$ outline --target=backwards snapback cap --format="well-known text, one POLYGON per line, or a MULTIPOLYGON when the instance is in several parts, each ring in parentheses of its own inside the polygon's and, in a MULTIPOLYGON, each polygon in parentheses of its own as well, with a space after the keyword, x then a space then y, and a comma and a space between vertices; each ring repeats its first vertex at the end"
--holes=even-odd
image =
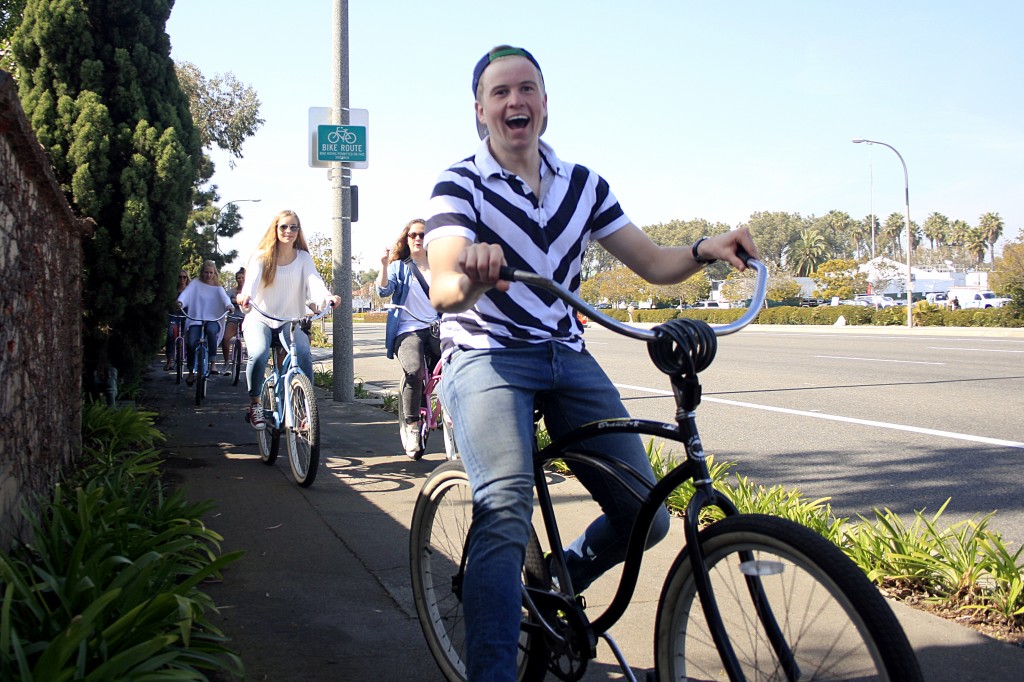
MULTIPOLYGON (((501 58, 511 56, 521 56, 529 60, 537 69, 543 80, 543 74, 538 62, 530 52, 523 48, 505 46, 488 52, 478 61, 473 70, 472 85, 472 91, 475 99, 479 83, 486 68, 494 61, 501 58)), ((481 140, 488 134, 487 127, 476 118, 476 126, 481 140)), ((546 129, 546 119, 541 130, 546 129)))

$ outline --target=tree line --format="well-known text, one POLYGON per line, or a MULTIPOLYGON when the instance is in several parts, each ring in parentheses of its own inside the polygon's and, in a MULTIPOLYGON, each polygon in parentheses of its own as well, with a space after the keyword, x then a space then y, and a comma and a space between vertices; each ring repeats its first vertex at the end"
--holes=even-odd
MULTIPOLYGON (((859 220, 842 211, 834 210, 822 216, 808 216, 787 212, 757 212, 735 227, 748 227, 758 246, 761 258, 769 267, 777 290, 772 298, 785 299, 784 293, 801 289, 792 277, 814 277, 824 267, 822 277, 834 277, 835 270, 856 269, 857 264, 883 256, 903 263, 906 257, 906 222, 903 214, 895 212, 882 221, 870 214, 859 220)), ((991 255, 988 267, 996 268, 1000 260, 994 256, 994 246, 1003 234, 1004 222, 997 212, 988 212, 980 216, 976 225, 935 212, 926 217, 923 227, 911 222, 912 260, 916 267, 952 268, 963 271, 985 267, 985 254, 991 255)), ((585 255, 582 288, 588 300, 630 301, 656 299, 689 303, 705 299, 710 291, 710 281, 729 278, 731 267, 720 262, 706 268, 703 275, 671 287, 654 287, 631 275, 621 263, 595 243, 591 243, 585 255)), ((728 224, 697 219, 688 221, 676 220, 642 227, 655 243, 668 246, 688 246, 704 235, 711 236, 734 228, 728 224)), ((867 281, 850 283, 862 293, 867 281)))

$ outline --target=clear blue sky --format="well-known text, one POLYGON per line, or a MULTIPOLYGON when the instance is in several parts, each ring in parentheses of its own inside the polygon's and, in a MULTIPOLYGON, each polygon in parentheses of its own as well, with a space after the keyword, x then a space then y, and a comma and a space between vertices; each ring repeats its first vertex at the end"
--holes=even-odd
MULTIPOLYGON (((1005 222, 1004 242, 1024 227, 1024 50, 1021 46, 1024 6, 1019 0, 991 1, 754 2, 526 0, 510 4, 457 0, 349 0, 350 106, 369 110, 369 169, 351 171, 360 192, 360 219, 352 228, 352 253, 362 257, 357 269, 379 268, 379 254, 410 218, 421 216, 437 175, 477 148, 470 80, 474 62, 494 44, 526 46, 540 62, 547 84, 550 121, 544 138, 561 157, 601 172, 636 225, 701 218, 736 226, 756 211, 786 211, 808 216, 841 209, 859 220, 872 210, 881 218, 904 209, 904 176, 898 157, 885 147, 851 144, 856 136, 883 141, 898 149, 909 169, 911 218, 920 225, 933 210, 976 226, 980 214, 997 211, 1005 222)), ((326 0, 223 2, 176 0, 168 26, 174 60, 194 62, 207 77, 228 71, 258 91, 266 124, 243 147, 244 158, 231 170, 223 153, 214 155, 222 201, 260 197, 263 202, 239 204, 246 230, 225 244, 246 258, 278 209, 296 209, 308 234, 330 234, 331 196, 326 170, 308 168, 306 146, 308 107, 332 104, 332 1, 326 0)))

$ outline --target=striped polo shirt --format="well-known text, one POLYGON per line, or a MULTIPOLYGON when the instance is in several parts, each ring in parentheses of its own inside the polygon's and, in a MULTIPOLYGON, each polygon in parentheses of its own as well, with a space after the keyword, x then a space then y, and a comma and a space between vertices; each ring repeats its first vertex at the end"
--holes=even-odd
MULTIPOLYGON (((604 238, 630 223, 604 179, 583 166, 561 162, 549 145, 540 141, 541 175, 544 198, 540 203, 527 184, 516 175, 503 169, 491 154, 485 138, 475 155, 456 164, 441 174, 431 197, 424 246, 441 237, 461 236, 474 242, 500 244, 509 266, 547 276, 573 292, 579 291, 582 258, 590 241, 604 238)), ((444 348, 480 349, 514 347, 554 340, 579 350, 583 349, 582 330, 571 308, 548 292, 514 281, 507 293, 489 289, 469 311, 443 316, 441 334, 444 348)))

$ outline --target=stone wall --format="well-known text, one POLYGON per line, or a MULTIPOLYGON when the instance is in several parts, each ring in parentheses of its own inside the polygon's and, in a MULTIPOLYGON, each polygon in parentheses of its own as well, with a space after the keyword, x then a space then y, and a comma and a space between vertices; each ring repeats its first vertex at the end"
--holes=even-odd
POLYGON ((0 71, 0 548, 7 548, 12 538, 22 536, 28 527, 21 508, 48 496, 62 469, 81 453, 82 358, 81 327, 82 237, 89 224, 74 216, 21 107, 15 83, 8 73, 0 71))

